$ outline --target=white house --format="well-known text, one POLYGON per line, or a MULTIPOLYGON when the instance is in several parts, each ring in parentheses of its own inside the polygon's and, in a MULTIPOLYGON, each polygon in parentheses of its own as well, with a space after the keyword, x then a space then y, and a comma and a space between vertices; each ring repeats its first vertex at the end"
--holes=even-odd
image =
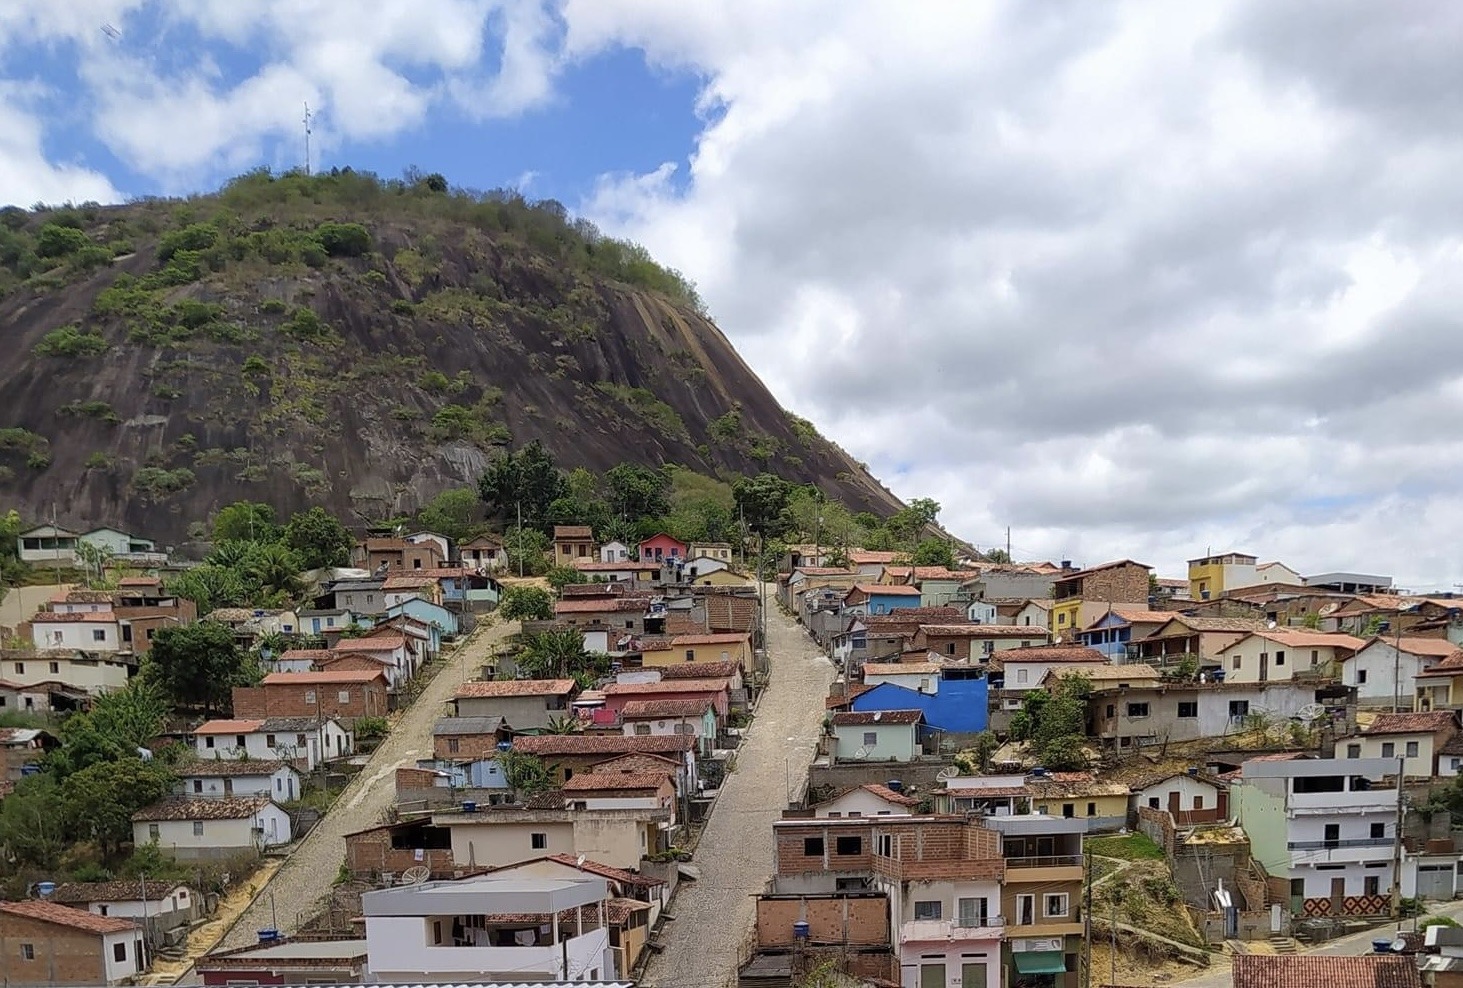
POLYGON ((202 897, 188 885, 141 878, 137 880, 63 883, 57 887, 49 900, 68 906, 86 910, 94 915, 124 918, 146 918, 159 922, 165 930, 189 923, 201 915, 203 904, 202 897))
POLYGON ((353 752, 353 735, 336 718, 304 718, 208 720, 194 731, 193 742, 198 759, 285 761, 298 765, 305 771, 311 771, 324 760, 342 757, 353 752))
POLYGON ((80 534, 57 526, 43 525, 22 532, 18 537, 18 558, 24 563, 72 566, 76 560, 76 549, 80 534))
POLYGON ((1357 687, 1358 701, 1362 704, 1392 704, 1395 696, 1405 704, 1415 695, 1417 675, 1457 651, 1457 646, 1443 638, 1402 637, 1400 655, 1397 648, 1397 637, 1374 636, 1352 656, 1341 661, 1343 684, 1357 687))
POLYGON ((864 684, 870 688, 886 683, 890 683, 915 691, 933 695, 938 693, 940 664, 932 661, 922 662, 865 663, 863 667, 864 684))
POLYGON ((1052 669, 1068 670, 1073 666, 1092 666, 1109 664, 1109 659, 1096 649, 1080 645, 1062 644, 1005 650, 999 653, 999 660, 1004 671, 1004 689, 1010 691, 1023 691, 1037 688, 1052 669))
MULTIPOLYGON (((1290 907, 1293 915, 1385 916, 1390 909, 1397 819, 1400 815, 1395 759, 1346 759, 1248 760, 1242 767, 1240 780, 1231 788, 1231 808, 1251 839, 1252 853, 1271 877, 1290 880, 1290 907)), ((1403 848, 1400 895, 1412 898, 1416 888, 1416 858, 1403 848)))
POLYGON ((877 711, 845 711, 833 713, 830 718, 834 744, 834 757, 841 761, 911 761, 920 751, 919 734, 924 714, 918 710, 881 710, 877 711))
POLYGON ((813 806, 814 814, 816 818, 847 818, 889 816, 911 816, 920 801, 894 791, 881 784, 866 784, 838 794, 813 806))
POLYGON ((498 569, 505 565, 505 556, 502 545, 494 539, 486 536, 480 536, 460 546, 461 561, 465 565, 477 570, 485 572, 498 569))
POLYGON ((604 544, 598 550, 598 560, 602 563, 617 563, 634 561, 638 558, 634 549, 619 541, 611 541, 604 544))
POLYGON ((235 760, 213 759, 195 761, 180 766, 174 770, 179 782, 177 791, 179 795, 216 797, 270 795, 279 803, 292 802, 302 795, 302 784, 299 772, 286 762, 271 760, 235 760))
POLYGON ((121 628, 118 620, 109 607, 105 610, 81 613, 41 611, 31 618, 32 640, 35 648, 39 650, 59 649, 82 650, 98 652, 121 652, 121 628))
POLYGON ((1250 683, 1292 679, 1297 674, 1329 667, 1339 660, 1353 655, 1367 644, 1362 640, 1345 634, 1277 628, 1248 634, 1221 649, 1218 654, 1221 666, 1225 671, 1225 682, 1250 683))
POLYGON ((340 639, 331 651, 330 656, 316 660, 320 668, 328 668, 347 657, 357 658, 376 663, 386 675, 388 688, 395 689, 415 675, 416 667, 414 655, 409 651, 405 634, 400 633, 366 637, 340 639))
POLYGON ((508 972, 513 981, 597 981, 611 977, 614 969, 606 913, 607 881, 598 877, 567 879, 486 876, 451 882, 434 882, 368 892, 361 897, 370 973, 383 983, 479 983, 491 972, 508 972))
POLYGON ((91 530, 78 537, 78 541, 90 545, 107 553, 116 561, 144 565, 157 565, 167 562, 167 553, 158 551, 155 541, 113 529, 104 527, 91 530))
POLYGON ((217 860, 248 852, 261 852, 268 847, 287 844, 293 839, 290 816, 267 795, 228 797, 169 797, 135 812, 132 817, 134 844, 157 843, 162 852, 180 860, 217 860))
POLYGON ((1049 627, 1050 621, 1050 612, 1054 602, 1049 599, 1030 599, 1021 609, 1017 611, 1012 623, 1018 626, 1049 627))
POLYGON ((1227 806, 1227 800, 1221 804, 1221 794, 1228 791, 1211 777, 1196 773, 1167 773, 1161 778, 1147 778, 1132 783, 1131 801, 1134 808, 1146 807, 1166 810, 1174 814, 1177 820, 1185 820, 1179 813, 1212 812, 1217 817, 1222 806, 1227 806))
POLYGON ((413 544, 431 543, 438 548, 441 559, 446 560, 451 558, 450 547, 450 540, 444 535, 429 531, 422 531, 405 536, 404 541, 413 544))
POLYGON ((966 612, 967 620, 974 624, 994 624, 998 623, 997 607, 995 603, 983 600, 973 600, 967 605, 966 612))
POLYGON ((33 687, 49 683, 58 683, 92 694, 123 688, 135 668, 135 660, 123 653, 100 654, 95 652, 78 650, 71 651, 52 648, 42 651, 37 655, 7 660, 0 669, 7 683, 19 687, 33 687))

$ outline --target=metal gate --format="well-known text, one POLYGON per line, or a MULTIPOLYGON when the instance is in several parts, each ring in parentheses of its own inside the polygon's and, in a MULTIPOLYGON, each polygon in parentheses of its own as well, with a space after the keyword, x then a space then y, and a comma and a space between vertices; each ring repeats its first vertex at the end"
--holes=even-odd
POLYGON ((1450 900, 1454 897, 1455 887, 1455 870, 1453 864, 1421 865, 1417 869, 1417 894, 1419 898, 1434 900, 1450 900))

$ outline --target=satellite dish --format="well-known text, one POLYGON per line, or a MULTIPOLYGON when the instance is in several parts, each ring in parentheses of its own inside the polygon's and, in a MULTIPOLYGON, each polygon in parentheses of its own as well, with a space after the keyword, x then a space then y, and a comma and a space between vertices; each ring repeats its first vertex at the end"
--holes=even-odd
POLYGON ((1267 629, 1274 630, 1277 626, 1277 622, 1274 620, 1268 620, 1267 623, 1267 629))
POLYGON ((960 772, 958 767, 951 765, 941 769, 936 776, 936 780, 945 780, 959 776, 960 772))
POLYGON ((854 760, 863 760, 867 758, 869 753, 867 748, 860 746, 853 754, 854 760))
POLYGON ((1395 953, 1401 953, 1405 951, 1407 947, 1407 941, 1403 938, 1399 937, 1391 942, 1390 947, 1391 951, 1395 953))
POLYGON ((882 711, 874 711, 873 721, 878 723, 881 719, 882 715, 882 711))
POLYGON ((1296 717, 1305 723, 1309 724, 1325 715, 1326 709, 1323 705, 1316 703, 1310 703, 1301 707, 1297 712, 1296 717))
POLYGON ((582 853, 576 857, 576 868, 582 870, 587 859, 587 855, 582 853))
POLYGON ((422 865, 417 865, 409 868, 400 875, 399 885, 419 885, 425 883, 430 876, 430 869, 422 865))

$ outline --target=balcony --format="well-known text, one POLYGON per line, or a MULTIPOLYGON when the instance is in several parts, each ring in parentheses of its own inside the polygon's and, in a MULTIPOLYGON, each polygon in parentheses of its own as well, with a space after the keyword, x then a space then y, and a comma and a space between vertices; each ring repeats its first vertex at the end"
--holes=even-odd
POLYGON ((1396 789, 1373 789, 1335 792, 1290 793, 1288 804, 1290 815, 1333 815, 1338 813, 1353 814, 1380 812, 1396 812, 1398 793, 1396 789))
POLYGON ((900 929, 900 942, 905 944, 912 943, 943 943, 961 941, 996 940, 1003 936, 1006 920, 1001 916, 960 916, 952 920, 916 920, 904 923, 900 929))
POLYGON ((872 857, 872 869, 875 874, 898 881, 979 880, 1001 881, 1004 873, 1004 862, 999 858, 974 859, 961 857, 943 858, 928 860, 904 860, 875 853, 872 857))
POLYGON ((1375 847, 1391 847, 1394 843, 1393 838, 1374 838, 1344 839, 1309 841, 1292 841, 1287 844, 1288 850, 1326 850, 1375 847))
POLYGON ((1082 881, 1084 877, 1083 857, 1079 854, 1065 854, 1016 857, 1006 857, 1006 882, 1045 882, 1082 881))

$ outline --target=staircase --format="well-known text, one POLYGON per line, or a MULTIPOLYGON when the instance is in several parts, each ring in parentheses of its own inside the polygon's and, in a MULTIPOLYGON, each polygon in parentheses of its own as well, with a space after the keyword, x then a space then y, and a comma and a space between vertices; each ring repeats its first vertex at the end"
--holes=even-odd
POLYGON ((1280 936, 1272 936, 1267 939, 1276 955, 1291 956, 1298 954, 1298 942, 1291 938, 1280 936))

